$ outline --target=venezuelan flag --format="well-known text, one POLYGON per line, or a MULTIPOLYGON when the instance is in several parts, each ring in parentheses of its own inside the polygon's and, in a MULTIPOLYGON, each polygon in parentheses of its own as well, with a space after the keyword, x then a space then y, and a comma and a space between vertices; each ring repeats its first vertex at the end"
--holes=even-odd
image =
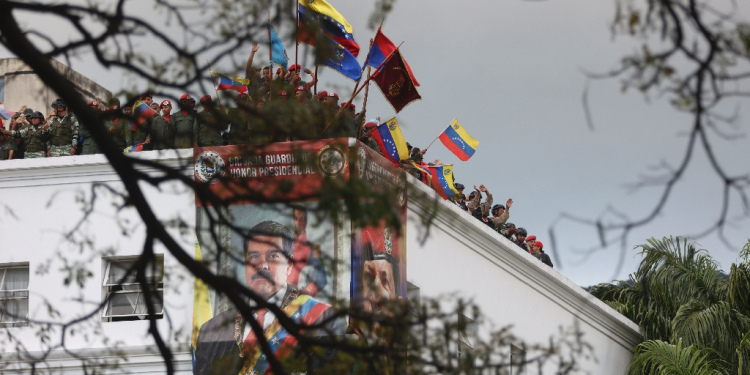
POLYGON ((474 154, 480 142, 470 136, 460 124, 457 119, 454 119, 450 126, 441 134, 439 138, 443 144, 461 160, 466 161, 474 154))
POLYGON ((434 190, 442 197, 447 200, 454 195, 458 194, 458 190, 455 188, 453 178, 453 165, 443 165, 441 166, 427 167, 432 176, 432 185, 434 190))
POLYGON ((211 73, 216 75, 220 78, 216 86, 216 91, 229 90, 233 90, 242 93, 247 93, 247 84, 246 80, 238 78, 231 78, 212 71, 211 73))
POLYGON ((131 130, 135 131, 137 127, 141 125, 148 120, 154 116, 158 115, 151 107, 139 100, 136 100, 133 106, 133 111, 132 116, 134 117, 134 121, 131 122, 131 130))
MULTIPOLYGON (((353 28, 340 13, 325 0, 298 0, 298 10, 300 23, 306 28, 311 30, 319 28, 322 32, 347 49, 354 57, 358 56, 360 48, 353 36, 353 28)), ((302 32, 299 37, 299 41, 314 45, 316 39, 308 35, 302 35, 307 32, 302 32)))
MULTIPOLYGON (((390 55, 396 50, 396 46, 385 36, 379 28, 374 38, 373 43, 367 57, 365 65, 369 65, 375 69, 382 68, 381 66, 390 55)), ((404 59, 403 61, 415 86, 420 86, 415 77, 408 63, 404 59)))
POLYGON ((388 159, 397 164, 400 164, 400 160, 408 160, 408 149, 404 138, 401 132, 400 127, 395 117, 373 129, 369 132, 378 144, 383 155, 388 159))
POLYGON ((414 160, 410 160, 411 165, 420 172, 419 175, 421 181, 426 184, 429 185, 432 177, 430 172, 417 164, 414 160))
POLYGON ((125 149, 124 148, 124 153, 128 153, 139 152, 143 150, 143 144, 141 143, 132 146, 125 149))

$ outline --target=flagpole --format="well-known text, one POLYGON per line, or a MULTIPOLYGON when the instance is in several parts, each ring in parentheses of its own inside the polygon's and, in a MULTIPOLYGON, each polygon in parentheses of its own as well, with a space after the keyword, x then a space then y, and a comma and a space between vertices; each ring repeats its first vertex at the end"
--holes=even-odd
MULTIPOLYGON (((367 64, 369 60, 371 53, 372 47, 374 43, 374 38, 371 38, 369 47, 370 49, 368 52, 368 54, 365 61, 363 65, 362 72, 364 72, 364 68, 367 64)), ((361 82, 361 78, 360 81, 357 82, 354 88, 353 92, 356 92, 361 82)), ((381 24, 382 26, 382 21, 381 24)))
POLYGON ((317 92, 318 74, 318 67, 316 64, 315 69, 315 73, 314 71, 315 76, 314 90, 314 96, 317 96, 317 92))
POLYGON ((271 33, 271 29, 270 8, 268 11, 268 21, 267 28, 268 32, 269 48, 269 104, 271 102, 273 89, 272 85, 273 79, 273 66, 272 61, 273 61, 271 33))
MULTIPOLYGON (((366 84, 365 95, 363 105, 361 113, 366 115, 366 108, 367 100, 369 92, 369 82, 368 80, 366 84)), ((359 124, 359 128, 358 135, 357 139, 360 139, 362 135, 363 126, 366 121, 365 117, 362 122, 359 124)), ((368 78, 370 77, 371 69, 372 68, 368 66, 368 70, 367 74, 368 78)))
POLYGON ((211 74, 212 82, 212 83, 214 86, 217 97, 217 101, 218 101, 220 106, 222 109, 223 111, 223 105, 221 102, 218 91, 217 87, 214 81, 214 77, 213 72, 208 59, 207 60, 207 65, 211 74))
MULTIPOLYGON (((422 152, 426 152, 437 139, 442 135, 445 130, 439 134, 428 146, 428 147, 423 150, 422 152)), ((454 118, 454 122, 457 121, 457 118, 454 118)))
MULTIPOLYGON (((295 42, 295 65, 298 65, 298 53, 299 41, 297 37, 295 36, 296 41, 295 42)), ((296 24, 295 26, 297 33, 296 35, 298 35, 299 15, 299 1, 297 1, 296 10, 296 24)), ((301 75, 301 71, 302 69, 300 67, 300 77, 301 75)))

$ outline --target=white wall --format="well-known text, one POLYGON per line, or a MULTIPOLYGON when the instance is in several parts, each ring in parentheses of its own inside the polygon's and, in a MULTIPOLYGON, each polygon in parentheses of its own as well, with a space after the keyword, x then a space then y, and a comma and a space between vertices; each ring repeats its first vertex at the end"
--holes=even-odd
POLYGON ((417 180, 410 178, 407 235, 407 277, 410 282, 420 288, 421 297, 437 298, 449 292, 477 304, 488 321, 480 332, 487 332, 491 323, 497 328, 513 324, 512 333, 527 344, 546 344, 551 336, 559 334, 559 328, 571 328, 576 321, 584 335, 582 339, 593 347, 596 361, 586 361, 583 368, 597 375, 624 374, 631 357, 630 348, 639 343, 639 330, 635 324, 583 290, 557 271, 549 267, 479 221, 449 202, 439 200, 437 216, 429 229, 429 236, 424 240, 424 231, 420 224, 423 213, 433 205, 435 193, 417 180))
MULTIPOLYGON (((407 279, 420 288, 422 297, 438 297, 450 292, 474 301, 496 327, 511 324, 515 326, 513 333, 529 343, 544 343, 562 327, 570 327, 576 320, 585 334, 584 340, 593 346, 597 362, 589 361, 585 366, 593 374, 623 374, 631 357, 629 349, 638 343, 638 327, 554 271, 454 206, 442 201, 438 202, 439 213, 431 228, 426 241, 422 242, 419 216, 425 209, 425 199, 435 193, 415 180, 410 178, 407 234, 407 279)), ((117 190, 122 188, 118 179, 102 155, 0 161, 0 263, 30 262, 31 319, 62 321, 86 315, 101 301, 102 263, 100 251, 119 255, 135 255, 141 251, 145 232, 133 209, 125 208, 119 212, 112 204, 112 197, 96 189, 97 199, 92 216, 82 227, 76 241, 88 235, 96 249, 79 249, 64 238, 82 216, 80 198, 90 198, 93 185, 102 183, 117 190), (75 285, 63 286, 62 257, 68 258, 68 265, 77 262, 91 272, 82 289, 75 285), (44 304, 47 299, 61 312, 61 317, 50 316, 44 304), (49 273, 35 274, 47 265, 49 273)), ((66 336, 66 348, 92 354, 117 344, 130 350, 136 370, 152 374, 159 366, 158 355, 148 352, 147 347, 153 343, 147 331, 148 322, 102 322, 98 312, 86 322, 89 330, 101 330, 102 336, 87 340, 80 334, 66 336)), ((159 321, 159 329, 178 353, 178 364, 183 371, 190 371, 188 348, 192 317, 192 280, 169 254, 165 254, 165 312, 169 318, 159 321)), ((191 192, 173 188, 158 190, 146 188, 151 203, 161 219, 180 219, 192 226, 195 220, 194 196, 191 192)), ((43 350, 49 345, 42 345, 33 328, 10 328, 6 331, 20 339, 31 352, 43 350)), ((161 156, 161 161, 192 173, 192 149, 161 156)), ((184 249, 192 255, 195 235, 190 231, 180 236, 184 249)), ((57 364, 75 374, 77 364, 58 354, 57 364)), ((59 329, 51 334, 52 346, 60 342, 59 329)), ((160 158, 156 152, 143 152, 138 157, 160 158)), ((13 352, 12 348, 0 342, 0 351, 13 352)))
MULTIPOLYGON (((123 190, 117 177, 101 155, 41 159, 26 159, 0 162, 0 263, 30 262, 29 302, 30 319, 40 321, 61 322, 83 317, 91 313, 102 300, 103 255, 125 256, 138 254, 142 251, 145 231, 133 208, 116 209, 113 205, 113 196, 101 188, 94 189, 97 199, 90 217, 81 226, 73 241, 90 240, 94 247, 82 248, 65 238, 83 217, 83 202, 91 198, 95 184, 104 184, 118 191, 123 190), (89 273, 82 288, 74 282, 64 286, 65 265, 82 266, 89 273), (59 312, 59 316, 51 315, 46 306, 47 301, 59 312), (45 268, 49 271, 40 273, 45 268)), ((157 323, 166 342, 182 353, 178 358, 186 371, 190 371, 189 345, 192 319, 192 278, 169 254, 165 254, 164 309, 166 316, 157 323)), ((64 347, 75 352, 91 353, 110 347, 142 348, 128 356, 152 363, 157 356, 146 354, 146 347, 153 344, 146 321, 103 322, 99 311, 73 332, 67 331, 64 347)), ((162 220, 175 219, 182 220, 192 227, 195 215, 194 199, 191 192, 169 188, 160 191, 144 186, 147 196, 158 215, 162 220)), ((37 336, 41 329, 30 327, 17 327, 5 331, 25 344, 27 351, 38 352, 61 344, 60 327, 54 327, 49 335, 49 342, 45 344, 37 336)), ((194 250, 194 234, 187 233, 181 238, 184 249, 192 255, 194 250)), ((12 353, 13 345, 8 345, 7 336, 0 332, 0 351, 12 353)), ((73 374, 80 363, 58 360, 53 362, 63 367, 72 366, 73 374)), ((150 369, 145 373, 152 373, 153 368, 141 364, 135 367, 150 369)), ((142 157, 157 157, 156 153, 145 153, 142 157)), ((164 249, 157 245, 156 253, 165 253, 164 249)), ((191 151, 183 156, 189 161, 192 155, 191 151)), ((176 166, 177 159, 167 161, 176 166)))

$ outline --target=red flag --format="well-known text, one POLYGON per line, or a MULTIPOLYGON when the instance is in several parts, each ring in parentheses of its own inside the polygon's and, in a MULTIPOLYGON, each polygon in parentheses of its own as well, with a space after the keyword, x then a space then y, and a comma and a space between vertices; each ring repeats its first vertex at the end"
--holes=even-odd
POLYGON ((372 79, 377 85, 386 98, 396 111, 398 113, 409 104, 417 100, 421 100, 421 97, 417 91, 414 81, 409 72, 399 51, 397 50, 392 53, 389 59, 373 77, 372 79))

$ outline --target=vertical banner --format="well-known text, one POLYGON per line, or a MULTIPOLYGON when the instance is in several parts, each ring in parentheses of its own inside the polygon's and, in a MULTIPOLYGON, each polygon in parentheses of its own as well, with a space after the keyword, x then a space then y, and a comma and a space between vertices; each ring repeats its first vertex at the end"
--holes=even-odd
MULTIPOLYGON (((383 225, 365 228, 353 228, 350 220, 342 215, 336 219, 318 214, 321 189, 327 179, 360 179, 377 189, 388 188, 399 189, 398 209, 405 224, 406 206, 405 180, 398 169, 370 148, 352 139, 328 139, 324 140, 272 143, 249 151, 235 146, 194 148, 194 172, 196 182, 206 185, 215 196, 215 200, 203 200, 196 194, 197 251, 206 267, 215 273, 233 278, 267 303, 276 304, 295 324, 321 326, 307 333, 323 339, 343 336, 352 323, 344 316, 334 319, 334 306, 362 307, 369 291, 360 280, 373 267, 391 267, 393 274, 387 281, 393 286, 388 298, 396 300, 406 298, 405 225, 395 228, 383 225), (222 226, 215 224, 217 214, 229 218, 230 223, 222 226)), ((196 288, 196 303, 212 305, 194 323, 193 374, 262 374, 271 372, 266 354, 261 352, 259 342, 263 339, 280 360, 293 353, 299 343, 269 310, 253 307, 252 318, 262 325, 265 337, 257 338, 245 316, 223 296, 211 290, 207 299, 204 291, 196 288)))
MULTIPOLYGON (((407 201, 406 182, 404 171, 395 167, 392 162, 368 147, 360 144, 358 154, 356 169, 360 178, 371 183, 374 189, 390 189, 397 194, 398 211, 401 225, 397 227, 388 225, 384 220, 375 226, 367 226, 360 228, 352 227, 351 268, 351 298, 350 306, 352 314, 350 324, 356 334, 369 345, 383 345, 396 348, 400 346, 393 342, 394 338, 393 326, 379 322, 398 317, 403 318, 402 312, 407 298, 406 251, 406 205, 407 201)), ((390 356, 385 360, 389 375, 404 373, 402 361, 393 360, 390 356)))

